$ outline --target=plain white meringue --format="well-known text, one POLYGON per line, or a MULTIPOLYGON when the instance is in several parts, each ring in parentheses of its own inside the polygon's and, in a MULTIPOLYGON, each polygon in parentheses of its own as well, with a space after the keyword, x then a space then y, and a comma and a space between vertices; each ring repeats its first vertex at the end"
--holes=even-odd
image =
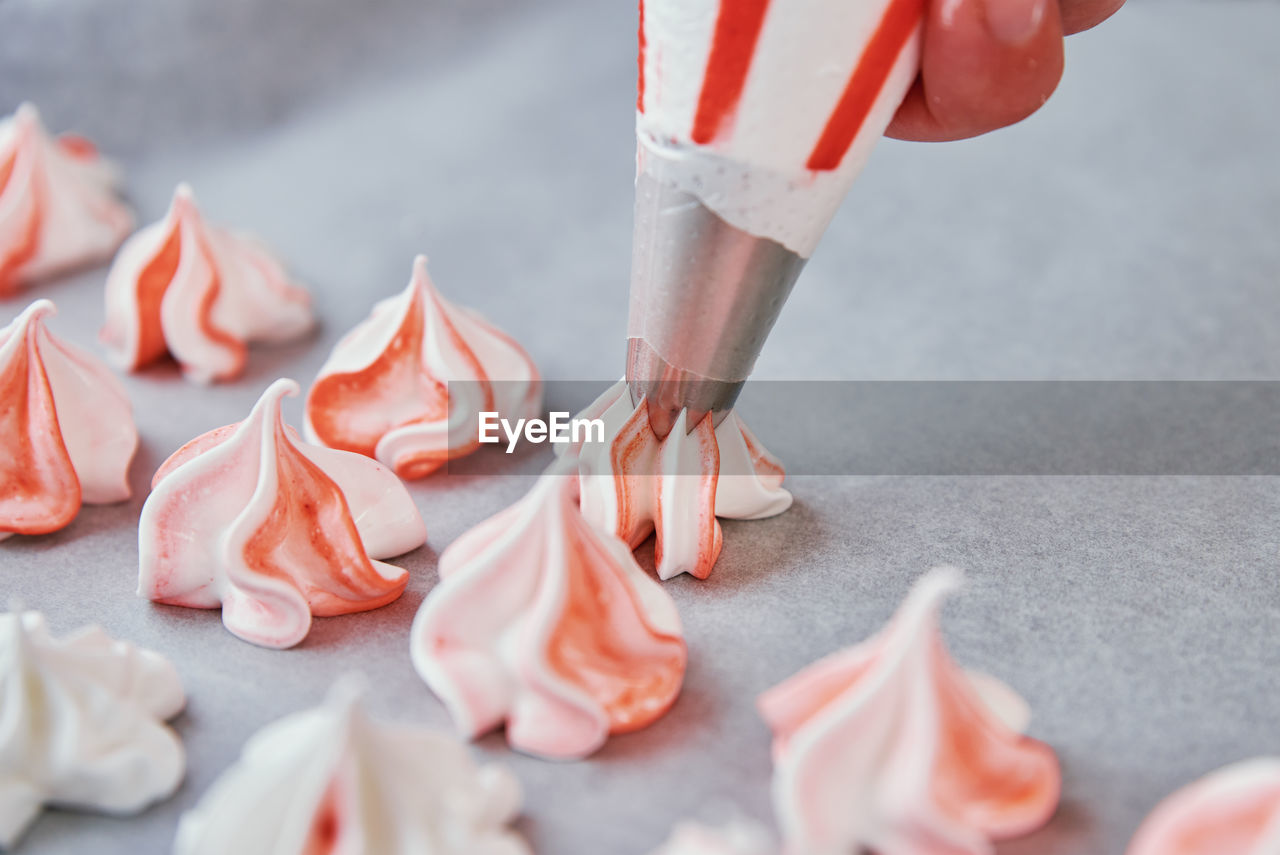
POLYGON ((357 682, 340 680, 322 706, 285 717, 263 728, 247 742, 240 758, 210 787, 197 806, 180 820, 174 855, 448 855, 529 855, 531 849, 508 826, 519 813, 522 797, 518 780, 503 767, 476 765, 467 748, 452 737, 423 728, 379 722, 365 711, 357 682))
POLYGON ((180 740, 164 721, 178 714, 186 704, 182 685, 171 663, 158 654, 109 637, 99 627, 87 627, 60 639, 53 637, 40 613, 15 609, 0 615, 0 848, 14 845, 45 804, 117 814, 132 814, 173 793, 183 777, 186 757, 180 740))

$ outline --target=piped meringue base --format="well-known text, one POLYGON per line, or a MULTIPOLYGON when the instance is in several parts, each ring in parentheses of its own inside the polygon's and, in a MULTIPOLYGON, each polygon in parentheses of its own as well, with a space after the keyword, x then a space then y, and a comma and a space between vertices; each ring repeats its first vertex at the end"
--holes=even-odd
POLYGON ((467 532, 444 551, 439 564, 441 580, 423 603, 414 622, 410 642, 414 665, 432 690, 443 700, 462 734, 473 738, 505 723, 507 739, 516 749, 546 758, 577 759, 599 750, 609 736, 645 727, 667 712, 681 688, 687 655, 678 616, 670 596, 641 570, 625 543, 591 525, 578 510, 574 458, 559 460, 520 502, 467 532))
POLYGON ((399 598, 407 582, 408 572, 375 559, 411 551, 426 541, 426 531, 411 497, 389 469, 362 456, 308 445, 283 423, 280 400, 299 391, 293 380, 279 380, 270 386, 245 421, 209 432, 183 446, 158 470, 139 522, 139 594, 157 602, 199 608, 222 608, 223 623, 236 636, 262 646, 282 648, 299 643, 309 631, 312 616, 332 616, 377 608, 399 598))
POLYGON ((131 815, 175 792, 185 772, 185 754, 180 740, 164 721, 178 714, 186 704, 183 689, 173 665, 159 654, 110 638, 99 627, 87 627, 63 638, 53 638, 41 614, 17 609, 0 616, 0 774, 0 848, 11 848, 45 805, 131 815))
POLYGON ((532 418, 541 412, 542 383, 530 357, 515 341, 475 313, 444 300, 428 275, 426 256, 415 258, 411 282, 401 294, 376 304, 370 316, 338 342, 307 395, 304 435, 314 443, 375 457, 407 480, 422 477, 479 447, 477 424, 480 411, 495 412, 508 419, 532 418))
POLYGON ((759 709, 774 734, 773 801, 788 855, 833 855, 864 850, 919 855, 939 852, 990 855, 993 841, 1023 835, 1045 824, 1057 807, 1061 783, 1058 762, 1051 748, 1020 733, 1029 721, 1029 707, 1010 689, 989 676, 966 673, 950 659, 941 636, 937 613, 944 597, 960 585, 961 575, 955 568, 939 568, 920 580, 886 629, 868 641, 818 661, 759 697, 759 709))
POLYGON ((1280 757, 1259 757, 1222 768, 1179 790, 1160 803, 1143 823, 1126 850, 1126 855, 1271 855, 1280 852, 1280 757))
POLYGON ((133 228, 133 216, 117 195, 118 176, 113 165, 101 158, 92 144, 84 138, 67 135, 55 139, 48 134, 32 104, 22 104, 14 115, 0 120, 0 297, 33 282, 107 260, 133 228))
POLYGON ((112 359, 125 370, 136 371, 171 353, 187 378, 201 384, 233 379, 244 371, 250 342, 285 342, 305 334, 314 326, 309 294, 291 282, 279 261, 257 239, 205 223, 188 184, 178 186, 165 219, 141 229, 124 244, 109 271, 105 289, 106 321, 100 336, 112 359))
POLYGON ((238 761, 218 779, 179 824, 174 855, 331 855, 338 853, 394 855, 531 855, 528 845, 507 827, 519 813, 522 799, 519 783, 506 769, 495 766, 479 767, 456 739, 418 727, 385 724, 372 718, 363 707, 358 681, 344 680, 336 684, 323 706, 282 718, 251 737, 238 761))
POLYGON ((759 519, 777 515, 790 507, 792 495, 781 486, 785 473, 781 463, 768 452, 732 411, 717 428, 705 417, 690 432, 683 412, 665 439, 659 439, 651 427, 645 402, 633 406, 626 383, 619 381, 577 417, 604 421, 604 442, 585 442, 573 451, 580 457, 581 510, 589 520, 635 546, 656 533, 655 560, 659 577, 665 580, 686 572, 700 579, 709 576, 724 542, 718 518, 759 519))
POLYGON ((132 495, 126 478, 139 440, 129 400, 121 383, 98 358, 52 335, 44 322, 57 311, 49 300, 36 300, 8 326, 0 329, 0 445, 6 453, 0 456, 0 540, 12 534, 43 534, 63 528, 76 516, 82 502, 95 504, 125 501, 132 495))

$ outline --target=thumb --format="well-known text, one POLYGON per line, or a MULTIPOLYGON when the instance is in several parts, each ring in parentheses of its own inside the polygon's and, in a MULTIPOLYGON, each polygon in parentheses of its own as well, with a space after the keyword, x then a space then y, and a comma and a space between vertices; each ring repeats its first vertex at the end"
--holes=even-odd
POLYGON ((924 25, 921 73, 886 133, 896 138, 932 141, 963 139, 1015 123, 1037 110, 1053 92, 1061 76, 1063 64, 1063 31, 1058 0, 928 0, 924 25))

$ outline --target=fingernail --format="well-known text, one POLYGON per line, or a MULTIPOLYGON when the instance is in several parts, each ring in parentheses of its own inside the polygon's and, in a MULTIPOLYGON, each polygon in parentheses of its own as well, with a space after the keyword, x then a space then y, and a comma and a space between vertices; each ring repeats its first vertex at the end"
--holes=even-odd
POLYGON ((1007 45, 1018 46, 1025 44, 1038 32, 1044 19, 1048 0, 986 0, 985 9, 988 29, 997 40, 1007 45))

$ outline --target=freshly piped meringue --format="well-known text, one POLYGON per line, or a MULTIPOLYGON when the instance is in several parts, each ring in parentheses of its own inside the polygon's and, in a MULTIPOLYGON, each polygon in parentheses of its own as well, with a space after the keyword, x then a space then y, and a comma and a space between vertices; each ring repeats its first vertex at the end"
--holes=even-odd
POLYGON ((541 408, 541 380, 529 356, 516 342, 474 312, 448 302, 437 291, 428 274, 426 256, 415 258, 411 282, 398 296, 376 303, 371 315, 340 340, 319 373, 307 397, 304 435, 312 442, 377 458, 407 480, 425 476, 449 461, 470 453, 479 446, 478 416, 484 410, 512 420, 537 416, 541 408))
POLYGON ((1183 788, 1161 802, 1144 822, 1130 843, 1125 855, 1275 855, 1280 852, 1280 757, 1261 757, 1227 766, 1183 788))
POLYGON ((734 821, 718 827, 709 826, 687 820, 675 826, 669 839, 650 855, 776 855, 776 847, 764 828, 754 823, 743 821, 734 821))
POLYGON ((133 228, 133 216, 116 193, 118 179, 113 165, 101 158, 89 140, 75 136, 51 137, 42 125, 35 107, 24 103, 13 116, 0 119, 0 296, 31 282, 108 259, 133 228))
POLYGON ((866 850, 901 855, 991 855, 992 841, 1023 835, 1043 825, 1056 809, 1060 790, 1060 770, 1052 748, 1021 734, 1030 718, 1029 707, 1012 690, 992 677, 963 672, 948 655, 940 633, 938 611, 942 599, 962 582, 955 568, 941 568, 922 578, 886 629, 872 639, 822 659, 760 696, 759 709, 774 733, 773 801, 788 855, 835 855, 866 850))
POLYGON ((45 805, 129 815, 173 793, 184 775, 185 757, 181 742, 164 721, 178 714, 186 704, 181 683, 171 663, 158 654, 109 637, 98 627, 87 627, 60 639, 52 637, 40 613, 15 609, 0 616, 0 848, 11 848, 45 805))
POLYGON ((63 528, 74 518, 82 502, 97 504, 124 501, 131 495, 126 475, 139 442, 131 407, 122 384, 99 359, 51 334, 44 321, 57 312, 52 302, 43 298, 33 303, 7 327, 0 328, 0 446, 7 452, 0 456, 0 540, 12 534, 43 534, 63 528))
POLYGON ((198 805, 180 820, 174 855, 425 855, 527 855, 532 851, 507 825, 519 814, 522 797, 518 781, 502 766, 478 767, 464 746, 449 736, 413 726, 384 724, 370 717, 363 707, 357 687, 342 680, 322 706, 277 720, 249 739, 240 758, 208 790, 198 805))
POLYGON ((518 750, 545 757, 567 759, 584 757, 601 747, 609 735, 642 729, 665 713, 681 689, 687 653, 673 601, 638 565, 624 542, 590 524, 579 512, 573 457, 559 460, 520 502, 465 533, 445 550, 439 561, 440 582, 426 597, 414 622, 410 643, 414 667, 446 705, 461 732, 473 738, 506 722, 507 740, 518 750))
POLYGON ((689 433, 684 412, 665 439, 659 439, 651 427, 646 405, 633 406, 625 381, 617 383, 578 416, 604 421, 604 442, 588 442, 579 447, 582 513, 592 522, 614 532, 634 548, 656 531, 655 561, 659 578, 666 580, 684 572, 703 579, 709 575, 722 547, 722 531, 716 518, 759 519, 777 515, 790 507, 792 495, 781 486, 785 475, 782 464, 770 454, 732 411, 717 428, 706 417, 689 433))
POLYGON ((384 466, 361 456, 305 444, 282 420, 281 398, 299 393, 295 381, 282 379, 270 385, 245 421, 208 432, 180 448, 158 470, 139 522, 140 576, 138 594, 159 602, 198 608, 222 608, 223 623, 236 636, 261 646, 283 648, 297 644, 308 634, 312 616, 331 616, 374 609, 398 599, 407 581, 407 571, 372 559, 405 553, 425 543, 426 531, 416 507, 401 482, 384 466))
POLYGON ((137 232, 121 248, 108 275, 105 292, 106 321, 101 338, 115 361, 128 370, 138 370, 170 352, 189 379, 202 383, 232 379, 242 374, 247 358, 247 345, 252 342, 280 342, 296 338, 311 329, 313 321, 309 294, 291 282, 282 266, 258 240, 205 223, 189 186, 180 184, 164 219, 137 232))

